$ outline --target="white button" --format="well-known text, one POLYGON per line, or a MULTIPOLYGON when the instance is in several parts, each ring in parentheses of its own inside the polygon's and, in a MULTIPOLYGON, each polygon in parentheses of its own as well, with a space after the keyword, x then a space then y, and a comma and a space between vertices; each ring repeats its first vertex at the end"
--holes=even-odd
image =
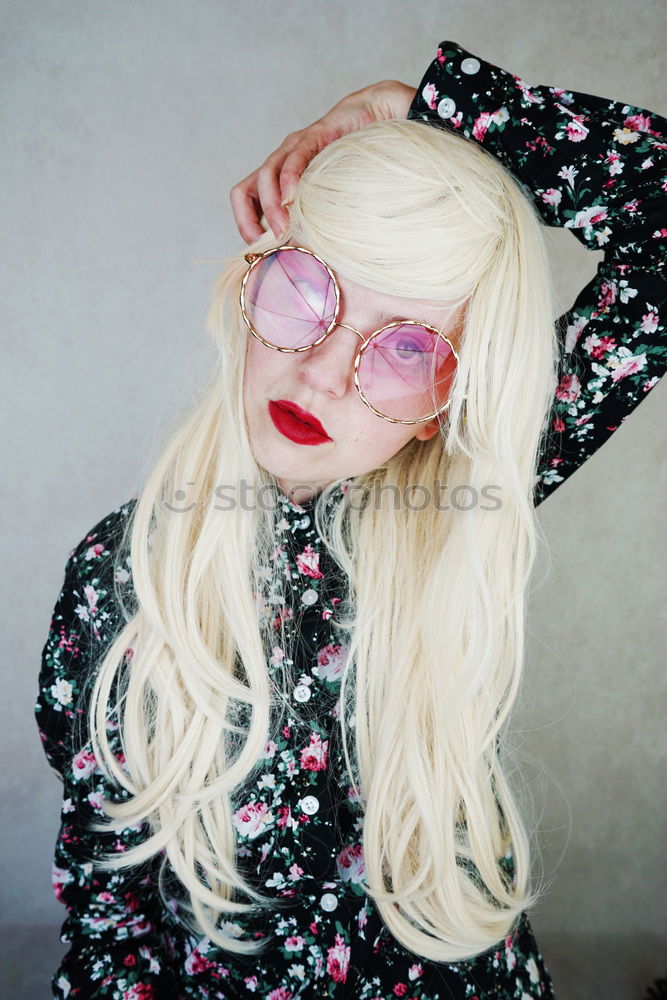
POLYGON ((319 810, 319 801, 315 795, 307 795, 301 801, 301 807, 304 813, 308 815, 314 815, 319 810))
POLYGON ((451 118, 454 114, 456 110, 456 103, 450 98, 443 98, 439 103, 437 107, 437 113, 442 118, 451 118))
POLYGON ((461 61, 461 71, 467 74, 474 74, 478 72, 480 68, 480 62, 476 58, 470 57, 461 61))
POLYGON ((312 605, 317 601, 318 597, 317 591, 313 589, 307 589, 303 594, 301 599, 304 604, 308 605, 312 605))
POLYGON ((311 692, 309 686, 305 684, 301 684, 296 686, 293 693, 294 697, 297 702, 305 702, 309 700, 311 696, 311 692))
POLYGON ((331 893, 326 893, 321 897, 320 904, 322 909, 328 912, 332 912, 337 908, 338 902, 337 897, 331 893))

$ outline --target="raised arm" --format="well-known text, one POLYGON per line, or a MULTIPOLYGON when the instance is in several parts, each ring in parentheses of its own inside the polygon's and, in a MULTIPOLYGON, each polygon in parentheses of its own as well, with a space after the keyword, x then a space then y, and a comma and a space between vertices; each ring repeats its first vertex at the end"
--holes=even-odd
POLYGON ((543 442, 534 491, 536 505, 553 492, 609 438, 664 374, 667 345, 665 338, 667 311, 667 120, 651 111, 608 99, 551 86, 531 86, 509 72, 495 66, 450 41, 442 41, 418 88, 407 117, 457 131, 497 156, 516 177, 546 225, 568 228, 588 249, 605 251, 594 278, 580 290, 570 310, 557 320, 562 344, 561 366, 549 432, 543 442))
POLYGON ((178 991, 161 926, 161 905, 152 870, 125 869, 118 872, 99 871, 93 864, 101 852, 124 850, 145 837, 145 829, 127 828, 117 836, 90 831, 87 824, 105 820, 98 806, 100 797, 119 795, 108 788, 86 741, 86 713, 78 698, 103 653, 114 622, 111 581, 114 541, 122 518, 117 511, 93 529, 71 554, 67 562, 64 583, 55 606, 43 652, 35 714, 46 757, 63 782, 63 803, 52 871, 52 886, 57 899, 68 909, 61 932, 61 940, 71 946, 51 979, 52 997, 100 1000, 120 996, 178 998, 178 991))

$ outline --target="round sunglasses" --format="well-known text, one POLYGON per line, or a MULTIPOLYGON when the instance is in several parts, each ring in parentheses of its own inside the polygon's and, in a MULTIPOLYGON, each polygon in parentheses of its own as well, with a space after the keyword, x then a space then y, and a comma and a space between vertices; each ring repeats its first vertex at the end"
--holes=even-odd
POLYGON ((451 385, 457 368, 458 356, 450 340, 429 324, 408 320, 390 322, 367 337, 351 326, 337 321, 340 309, 340 288, 334 272, 318 255, 301 246, 285 244, 262 253, 244 255, 248 268, 242 280, 240 294, 241 311, 249 332, 267 347, 284 353, 299 353, 320 345, 338 326, 348 329, 362 339, 354 358, 354 381, 362 401, 377 415, 393 423, 414 424, 430 420, 449 407, 451 385))

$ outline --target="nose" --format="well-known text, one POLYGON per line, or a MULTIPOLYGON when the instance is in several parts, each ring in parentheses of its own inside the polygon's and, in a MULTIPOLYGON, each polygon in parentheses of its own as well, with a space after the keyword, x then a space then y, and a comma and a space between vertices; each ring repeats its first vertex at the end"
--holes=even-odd
POLYGON ((363 342, 364 336, 358 330, 346 324, 337 323, 322 343, 301 354, 302 364, 301 374, 303 379, 316 390, 341 398, 354 383, 354 361, 359 344, 359 337, 363 342))

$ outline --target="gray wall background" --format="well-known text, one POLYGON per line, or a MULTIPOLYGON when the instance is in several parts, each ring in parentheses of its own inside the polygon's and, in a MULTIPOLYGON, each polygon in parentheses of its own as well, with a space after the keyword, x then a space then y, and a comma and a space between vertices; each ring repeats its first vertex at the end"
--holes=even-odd
MULTIPOLYGON (((660 0, 569 2, 452 0, 329 2, 324 0, 152 2, 5 2, 1 7, 3 178, 2 400, 5 443, 2 598, 3 628, 2 824, 3 864, 0 909, 5 956, 0 980, 15 996, 48 997, 48 979, 62 950, 57 931, 66 914, 50 890, 51 857, 59 823, 60 785, 46 765, 33 717, 39 659, 68 552, 97 520, 137 491, 164 433, 195 391, 211 358, 202 322, 219 264, 241 244, 228 204, 228 191, 292 131, 314 120, 347 92, 387 76, 417 85, 440 40, 446 37, 535 84, 553 84, 626 101, 665 115, 664 62, 667 10, 660 0)), ((542 867, 553 882, 531 919, 560 999, 639 997, 652 977, 667 974, 666 741, 664 514, 667 387, 660 384, 605 446, 540 508, 552 551, 537 572, 529 625, 525 704, 517 723, 524 732, 525 772, 536 800, 542 867)), ((548 231, 564 311, 603 255, 586 252, 569 233, 548 231)))

